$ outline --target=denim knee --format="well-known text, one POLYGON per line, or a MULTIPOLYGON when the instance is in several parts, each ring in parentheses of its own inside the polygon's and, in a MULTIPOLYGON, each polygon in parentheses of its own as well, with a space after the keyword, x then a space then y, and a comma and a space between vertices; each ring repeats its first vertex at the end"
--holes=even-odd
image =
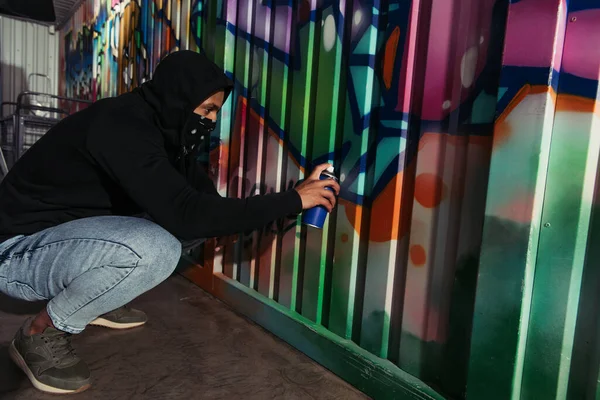
POLYGON ((175 269, 178 263, 182 253, 182 246, 180 241, 163 228, 156 224, 148 221, 147 224, 132 235, 135 244, 133 250, 141 257, 137 267, 147 267, 157 279, 162 280, 166 279, 175 269))

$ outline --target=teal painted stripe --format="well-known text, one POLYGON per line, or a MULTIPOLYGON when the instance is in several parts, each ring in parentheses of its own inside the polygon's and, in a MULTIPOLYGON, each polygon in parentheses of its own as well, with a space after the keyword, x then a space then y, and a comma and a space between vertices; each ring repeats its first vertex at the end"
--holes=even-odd
MULTIPOLYGON (((344 36, 345 30, 342 28, 336 37, 334 46, 331 52, 334 53, 333 61, 333 69, 327 72, 333 72, 333 76, 323 77, 326 82, 332 82, 331 95, 331 103, 327 102, 328 96, 317 93, 318 99, 323 99, 326 103, 326 107, 321 107, 317 103, 317 110, 326 109, 330 110, 328 135, 323 135, 328 139, 327 142, 326 154, 333 154, 337 145, 337 138, 343 127, 343 122, 338 120, 340 114, 345 106, 345 102, 340 100, 344 94, 342 90, 342 74, 338 73, 342 68, 342 61, 344 53, 344 48, 342 43, 339 38, 344 36)), ((333 216, 329 216, 323 230, 323 235, 321 243, 322 249, 320 263, 319 286, 319 296, 316 322, 320 324, 324 323, 324 318, 330 319, 328 315, 324 315, 326 307, 329 315, 329 305, 324 303, 330 303, 331 287, 325 287, 326 284, 327 274, 332 275, 333 259, 327 259, 329 239, 331 235, 336 235, 337 231, 330 232, 333 216), (323 294, 326 289, 328 292, 328 298, 323 294)), ((323 56, 320 69, 329 68, 330 59, 326 60, 323 56)), ((343 27, 343 18, 341 15, 343 10, 340 10, 338 26, 343 27)), ((331 159, 327 162, 337 167, 336 160, 331 159)), ((319 47, 322 54, 325 44, 321 35, 321 43, 324 47, 319 47)), ((315 155, 322 149, 315 147, 315 155)), ((328 88, 328 85, 320 85, 320 87, 328 88)), ((316 121, 323 120, 317 116, 316 121)), ((344 4, 339 4, 340 8, 344 4)), ((329 18, 333 18, 332 14, 329 18)))
MULTIPOLYGON (((336 24, 334 19, 333 10, 329 8, 323 12, 321 19, 324 23, 318 26, 320 39, 316 45, 315 50, 318 56, 318 75, 316 79, 316 94, 313 100, 314 104, 314 126, 312 130, 317 134, 313 135, 312 155, 330 154, 335 151, 336 137, 341 128, 338 118, 340 103, 340 84, 341 76, 340 71, 342 59, 342 44, 338 36, 343 36, 343 32, 332 32, 332 27, 343 25, 343 17, 339 15, 340 21, 336 24), (330 40, 333 33, 335 40, 330 40)), ((306 255, 304 277, 302 314, 319 324, 323 323, 324 313, 328 314, 330 290, 326 281, 327 275, 331 273, 331 260, 327 260, 328 252, 328 241, 330 234, 330 222, 334 216, 329 215, 322 230, 308 228, 306 239, 306 255)), ((333 165, 335 160, 327 160, 333 165)))
MULTIPOLYGON (((316 83, 315 74, 315 32, 316 26, 315 22, 311 20, 304 29, 307 30, 306 47, 303 53, 306 63, 303 67, 305 72, 305 89, 303 95, 302 116, 301 125, 300 154, 305 155, 308 153, 308 141, 310 136, 312 136, 311 128, 311 118, 314 111, 313 106, 312 91, 316 83)), ((296 233, 294 255, 294 269, 299 272, 301 267, 304 278, 297 277, 298 285, 302 280, 302 290, 314 291, 314 288, 309 284, 305 286, 304 277, 309 277, 312 269, 312 265, 307 268, 307 264, 303 260, 301 240, 304 238, 302 232, 304 228, 301 224, 296 227, 296 233)), ((310 316, 311 310, 303 310, 304 293, 303 292, 302 302, 298 302, 297 295, 292 298, 292 310, 300 308, 310 316)), ((310 174, 309 170, 300 171, 299 179, 303 179, 310 174)), ((310 0, 310 9, 315 10, 317 6, 317 0, 310 0)), ((307 299, 311 298, 311 294, 307 294, 307 299)), ((297 284, 294 290, 298 290, 297 284)))
MULTIPOLYGON (((344 208, 351 204, 340 204, 337 209, 337 213, 332 216, 336 218, 336 226, 331 275, 331 289, 328 328, 333 332, 346 339, 352 339, 355 310, 356 292, 358 266, 358 259, 360 243, 360 235, 355 231, 354 226, 360 227, 360 221, 354 221, 348 216, 353 214, 344 208)), ((337 118, 335 119, 336 129, 341 129, 342 142, 351 142, 353 154, 358 154, 360 147, 357 142, 359 140, 353 130, 351 110, 346 92, 347 88, 346 79, 353 79, 347 74, 341 74, 339 85, 344 94, 338 97, 339 101, 337 118), (345 116, 343 120, 339 120, 341 115, 345 116)), ((336 59, 336 67, 348 70, 347 59, 347 54, 352 52, 352 47, 349 42, 341 43, 337 42, 336 51, 341 53, 342 58, 336 59)), ((344 178, 350 171, 351 166, 343 164, 336 167, 341 184, 344 185, 344 178)), ((351 26, 352 21, 342 18, 343 22, 337 20, 334 26, 343 27, 344 31, 339 33, 341 38, 347 35, 346 29, 351 26)), ((352 18, 354 5, 350 2, 344 2, 340 7, 345 5, 346 9, 339 12, 348 18, 352 18)), ((363 85, 368 83, 363 81, 363 85)))
MULTIPOLYGON (((392 286, 393 288, 393 273, 389 275, 389 260, 376 259, 372 255, 365 260, 366 275, 364 286, 365 291, 361 329, 360 346, 380 357, 387 357, 389 338, 392 286), (386 270, 381 270, 379 266, 383 266, 386 270), (378 304, 377 299, 384 300, 378 304), (388 282, 387 278, 392 278, 388 282)), ((379 87, 380 83, 375 77, 374 66, 369 66, 360 71, 363 77, 365 90, 363 102, 360 106, 364 113, 377 106, 380 98, 379 87)), ((378 50, 377 43, 382 42, 384 30, 379 27, 375 26, 364 40, 368 37, 368 54, 376 55, 378 50)), ((361 146, 361 153, 367 153, 368 146, 374 141, 376 133, 366 129, 362 134, 361 146)), ((372 186, 372 176, 374 170, 369 172, 371 176, 368 183, 366 174, 361 174, 358 179, 358 193, 365 193, 368 185, 372 186)), ((387 12, 384 4, 375 15, 387 12)), ((368 226, 364 226, 362 234, 369 232, 368 226)), ((351 69, 353 75, 360 72, 354 68, 351 69)), ((361 166, 361 170, 368 170, 366 164, 361 166)), ((392 241, 391 245, 396 246, 392 241)), ((358 250, 356 256, 359 257, 358 250)))
MULTIPOLYGON (((288 130, 287 119, 289 110, 288 105, 291 99, 288 93, 289 81, 289 66, 273 58, 271 67, 268 74, 271 81, 269 88, 271 99, 279 99, 279 101, 271 101, 269 109, 269 116, 275 120, 284 132, 288 130)), ((279 230, 273 241, 271 251, 270 271, 271 278, 269 282, 269 297, 278 299, 282 304, 287 306, 291 305, 292 270, 290 263, 283 263, 281 259, 283 233, 279 230)), ((274 156, 267 153, 267 157, 276 159, 275 166, 266 168, 265 181, 269 187, 273 187, 278 192, 287 188, 286 177, 287 154, 283 142, 280 142, 274 156)), ((273 28, 272 37, 285 37, 289 46, 291 39, 291 27, 286 24, 275 24, 273 28)), ((287 218, 282 224, 288 224, 287 218)))
MULTIPOLYGON (((291 104, 289 109, 290 121, 287 140, 291 141, 302 155, 306 155, 308 151, 308 141, 311 134, 310 118, 311 114, 311 95, 313 88, 314 61, 315 23, 311 21, 296 32, 295 40, 299 44, 302 54, 300 70, 295 72, 292 83, 291 104)), ((284 235, 282 249, 282 274, 285 263, 291 264, 290 277, 290 294, 280 292, 280 298, 284 301, 289 300, 289 307, 293 310, 301 310, 302 303, 301 299, 302 291, 304 261, 303 244, 302 239, 304 230, 299 217, 295 226, 284 235)), ((295 182, 305 177, 304 167, 298 168, 288 156, 287 163, 287 182, 295 182)), ((316 6, 315 0, 311 1, 311 8, 316 6)), ((297 18, 297 14, 292 14, 292 18, 297 18)))

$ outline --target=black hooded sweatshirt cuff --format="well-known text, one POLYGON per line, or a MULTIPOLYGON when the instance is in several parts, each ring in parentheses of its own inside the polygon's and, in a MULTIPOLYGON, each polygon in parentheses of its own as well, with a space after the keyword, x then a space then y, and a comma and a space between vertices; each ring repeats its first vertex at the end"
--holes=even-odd
POLYGON ((299 215, 303 211, 303 207, 302 200, 298 192, 294 189, 291 189, 286 192, 282 192, 286 195, 285 201, 288 201, 292 211, 287 215, 295 216, 299 215))

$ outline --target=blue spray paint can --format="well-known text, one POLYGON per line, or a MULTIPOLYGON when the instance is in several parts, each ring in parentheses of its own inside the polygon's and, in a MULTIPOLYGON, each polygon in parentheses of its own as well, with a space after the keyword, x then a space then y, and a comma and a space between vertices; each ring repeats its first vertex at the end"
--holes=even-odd
MULTIPOLYGON (((310 209, 304 212, 303 217, 303 224, 310 226, 315 228, 322 229, 328 214, 328 212, 326 208, 322 206, 318 206, 310 209)), ((324 180, 331 179, 337 182, 338 180, 334 173, 333 167, 329 167, 327 170, 322 172, 320 176, 320 180, 324 180)), ((328 187, 327 186, 326 190, 334 190, 328 187)))

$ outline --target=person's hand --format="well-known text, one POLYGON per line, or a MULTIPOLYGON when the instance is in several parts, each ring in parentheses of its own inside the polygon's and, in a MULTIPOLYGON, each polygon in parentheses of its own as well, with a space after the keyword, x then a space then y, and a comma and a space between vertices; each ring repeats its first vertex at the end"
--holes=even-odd
POLYGON ((319 180, 321 173, 331 166, 330 164, 321 164, 314 169, 309 177, 295 188, 302 200, 303 211, 318 206, 324 206, 330 213, 337 203, 336 196, 339 195, 340 187, 338 183, 333 179, 319 180), (333 190, 328 190, 327 188, 331 188, 333 190))

